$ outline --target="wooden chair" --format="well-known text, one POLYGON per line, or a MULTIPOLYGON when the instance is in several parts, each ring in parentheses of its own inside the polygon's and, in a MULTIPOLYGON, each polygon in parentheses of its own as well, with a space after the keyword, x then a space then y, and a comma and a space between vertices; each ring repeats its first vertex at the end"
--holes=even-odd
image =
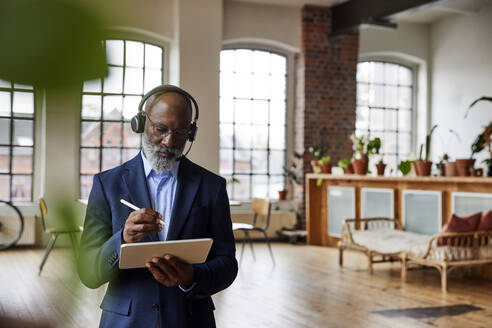
POLYGON ((248 241, 254 258, 255 260, 255 255, 251 238, 249 233, 252 231, 258 231, 264 234, 269 250, 273 262, 275 265, 275 262, 269 239, 266 231, 268 228, 270 223, 271 209, 271 202, 267 199, 253 198, 252 206, 254 215, 253 220, 253 224, 245 223, 233 223, 233 231, 238 230, 244 232, 244 237, 242 245, 240 262, 242 261, 246 240, 248 241), (265 222, 263 226, 256 226, 258 216, 265 216, 265 222))
POLYGON ((45 252, 44 256, 40 265, 38 275, 40 275, 42 271, 44 265, 57 239, 60 234, 69 234, 76 257, 77 257, 78 245, 77 238, 75 234, 83 231, 83 226, 69 227, 60 227, 46 228, 46 217, 48 212, 45 200, 40 197, 39 202, 41 217, 36 216, 36 218, 41 219, 42 223, 43 231, 46 233, 50 233, 51 237, 45 252))

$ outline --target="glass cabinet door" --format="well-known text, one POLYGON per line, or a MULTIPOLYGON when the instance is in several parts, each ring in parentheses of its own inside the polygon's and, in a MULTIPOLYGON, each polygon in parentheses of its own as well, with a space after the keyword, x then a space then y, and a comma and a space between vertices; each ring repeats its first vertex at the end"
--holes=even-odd
POLYGON ((361 214, 362 218, 371 218, 375 217, 394 218, 394 198, 392 189, 378 188, 361 188, 361 197, 362 201, 361 208, 361 214))
POLYGON ((429 235, 435 234, 441 231, 442 221, 441 192, 437 191, 404 190, 402 194, 403 216, 403 228, 407 231, 429 235))
POLYGON ((344 219, 355 218, 355 187, 350 187, 328 186, 328 235, 339 237, 341 234, 341 229, 344 219))
POLYGON ((458 216, 466 216, 477 212, 481 212, 486 211, 492 208, 492 194, 471 193, 463 192, 453 192, 452 195, 452 212, 458 216))

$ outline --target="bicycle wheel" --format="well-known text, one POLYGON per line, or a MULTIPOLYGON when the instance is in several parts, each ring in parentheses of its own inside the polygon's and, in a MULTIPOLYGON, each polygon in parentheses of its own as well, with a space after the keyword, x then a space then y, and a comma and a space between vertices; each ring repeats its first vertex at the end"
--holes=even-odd
POLYGON ((12 203, 0 200, 0 250, 9 248, 14 245, 20 238, 22 234, 24 226, 24 219, 19 209, 15 206, 12 203))

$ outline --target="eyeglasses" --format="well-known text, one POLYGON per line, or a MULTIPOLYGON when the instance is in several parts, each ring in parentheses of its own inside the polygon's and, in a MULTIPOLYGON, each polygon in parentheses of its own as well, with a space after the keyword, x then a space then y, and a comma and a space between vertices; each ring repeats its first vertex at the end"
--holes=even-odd
POLYGON ((172 133, 174 137, 179 140, 183 140, 187 138, 189 134, 189 128, 171 130, 170 128, 162 124, 157 124, 153 122, 148 114, 146 114, 146 116, 151 125, 153 132, 153 133, 156 137, 163 138, 168 137, 172 133))

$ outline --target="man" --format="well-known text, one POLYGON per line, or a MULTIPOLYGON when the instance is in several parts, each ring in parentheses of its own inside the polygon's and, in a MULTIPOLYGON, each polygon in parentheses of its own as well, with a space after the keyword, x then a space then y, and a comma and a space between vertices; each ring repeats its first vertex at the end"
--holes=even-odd
POLYGON ((96 288, 109 281, 108 289, 101 305, 102 311, 100 327, 214 327, 213 304, 210 296, 228 287, 237 275, 237 263, 225 180, 190 161, 182 155, 188 136, 192 114, 191 101, 185 95, 171 90, 164 93, 157 93, 148 99, 145 109, 145 130, 142 137, 143 151, 131 160, 115 168, 95 175, 87 209, 80 249, 79 274, 83 283, 90 288, 96 288), (146 269, 135 269, 119 270, 118 265, 121 244, 149 241, 202 238, 213 237, 213 245, 205 263, 191 265, 169 255, 149 261, 146 269), (134 211, 120 203, 120 199, 126 199, 142 209, 134 211), (165 225, 158 223, 162 219, 165 225))

